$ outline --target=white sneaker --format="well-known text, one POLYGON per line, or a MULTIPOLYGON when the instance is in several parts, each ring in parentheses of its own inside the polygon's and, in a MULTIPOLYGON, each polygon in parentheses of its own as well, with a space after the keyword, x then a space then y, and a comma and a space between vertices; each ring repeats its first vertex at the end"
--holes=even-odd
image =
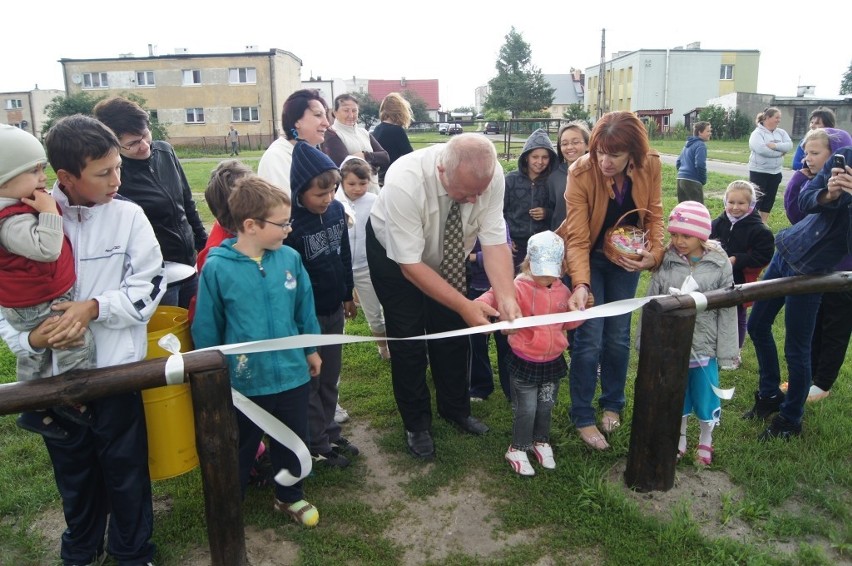
POLYGON ((337 404, 334 417, 334 421, 339 424, 344 423, 348 421, 350 417, 347 411, 337 404))
POLYGON ((815 385, 811 385, 806 401, 811 402, 818 401, 827 397, 830 393, 830 391, 826 391, 815 385))
POLYGON ((521 476, 535 476, 535 471, 532 467, 525 451, 517 450, 510 446, 505 455, 505 457, 514 471, 521 476))
POLYGON ((539 463, 546 469, 556 469, 556 464, 553 455, 553 451, 551 445, 548 443, 540 443, 536 442, 533 447, 533 451, 539 463))

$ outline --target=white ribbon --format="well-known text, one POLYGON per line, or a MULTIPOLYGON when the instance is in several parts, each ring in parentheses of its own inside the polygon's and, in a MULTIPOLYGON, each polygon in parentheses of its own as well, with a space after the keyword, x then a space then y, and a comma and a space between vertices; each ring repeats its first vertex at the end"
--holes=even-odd
POLYGON ((167 385, 183 384, 185 372, 184 362, 180 352, 181 346, 180 340, 175 335, 170 333, 162 337, 158 341, 158 346, 172 354, 167 360, 165 366, 165 376, 167 385))

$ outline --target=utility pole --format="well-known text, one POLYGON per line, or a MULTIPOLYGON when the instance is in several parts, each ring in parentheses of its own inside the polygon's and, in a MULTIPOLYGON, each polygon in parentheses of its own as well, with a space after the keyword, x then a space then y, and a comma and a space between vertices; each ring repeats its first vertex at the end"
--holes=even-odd
POLYGON ((604 97, 605 65, 605 28, 602 28, 601 51, 598 81, 597 106, 597 118, 601 118, 604 112, 603 105, 604 97))

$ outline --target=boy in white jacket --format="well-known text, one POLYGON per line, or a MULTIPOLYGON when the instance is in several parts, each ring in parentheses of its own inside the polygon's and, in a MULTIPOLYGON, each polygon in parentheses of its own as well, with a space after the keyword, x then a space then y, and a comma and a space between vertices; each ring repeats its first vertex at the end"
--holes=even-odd
MULTIPOLYGON (((57 314, 29 333, 14 330, 5 319, 0 319, 0 333, 14 353, 71 347, 79 343, 87 328, 91 330, 96 346, 98 368, 142 360, 147 348, 146 326, 166 288, 162 256, 151 225, 140 207, 118 196, 121 162, 118 139, 108 128, 93 118, 79 114, 59 120, 46 135, 47 156, 58 177, 52 194, 63 213, 63 230, 74 248, 77 279, 72 300, 53 307, 57 314)), ((108 528, 108 551, 120 564, 150 564, 156 549, 152 542, 153 516, 145 420, 140 392, 129 392, 91 401, 93 421, 90 427, 67 423, 69 437, 65 440, 44 439, 54 470, 67 526, 61 540, 61 558, 64 564, 87 564, 103 559, 105 533, 108 528)))

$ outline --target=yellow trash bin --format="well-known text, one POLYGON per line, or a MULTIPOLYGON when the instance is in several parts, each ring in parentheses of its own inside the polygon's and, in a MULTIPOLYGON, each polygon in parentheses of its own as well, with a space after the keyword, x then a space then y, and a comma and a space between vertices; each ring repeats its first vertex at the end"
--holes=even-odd
MULTIPOLYGON (((196 449, 192 400, 189 383, 184 383, 143 390, 142 393, 147 427, 149 450, 149 472, 152 480, 167 479, 190 471, 200 464, 196 449)), ((159 306, 147 325, 148 346, 146 359, 166 357, 171 354, 159 347, 158 340, 167 334, 172 333, 181 341, 181 352, 192 351, 190 327, 186 310, 178 307, 166 306, 159 306)))

